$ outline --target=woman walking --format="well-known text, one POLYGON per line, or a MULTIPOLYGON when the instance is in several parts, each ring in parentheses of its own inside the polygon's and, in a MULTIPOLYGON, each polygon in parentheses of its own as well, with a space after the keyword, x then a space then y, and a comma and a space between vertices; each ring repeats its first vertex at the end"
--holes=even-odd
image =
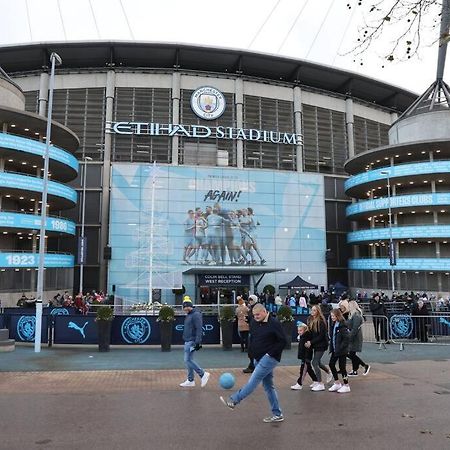
POLYGON ((248 316, 249 312, 249 308, 245 304, 244 299, 240 296, 237 297, 238 302, 238 306, 236 309, 237 322, 238 328, 238 332, 240 340, 241 350, 242 352, 246 352, 248 349, 249 324, 248 316))
POLYGON ((327 382, 331 381, 332 376, 329 370, 321 361, 324 353, 328 347, 327 324, 319 305, 314 305, 311 310, 311 314, 308 319, 308 329, 310 332, 310 340, 304 344, 307 349, 311 348, 313 351, 313 356, 311 364, 318 380, 311 385, 311 390, 315 392, 326 390, 323 381, 322 383, 321 369, 328 373, 327 382))
POLYGON ((331 355, 329 364, 334 380, 333 386, 329 388, 330 392, 346 393, 350 392, 350 387, 348 383, 348 378, 346 370, 346 360, 348 351, 349 333, 345 320, 340 309, 336 308, 331 311, 330 317, 331 321, 330 336, 330 351, 331 355), (339 381, 338 374, 336 368, 336 362, 338 362, 341 375, 343 380, 343 385, 339 381))
POLYGON ((370 366, 361 360, 359 356, 355 353, 362 351, 363 337, 362 327, 363 323, 362 311, 356 301, 352 300, 349 303, 349 317, 347 324, 349 331, 349 352, 348 356, 352 362, 352 371, 347 375, 352 376, 358 376, 358 370, 360 366, 365 368, 363 374, 365 376, 370 372, 370 366))

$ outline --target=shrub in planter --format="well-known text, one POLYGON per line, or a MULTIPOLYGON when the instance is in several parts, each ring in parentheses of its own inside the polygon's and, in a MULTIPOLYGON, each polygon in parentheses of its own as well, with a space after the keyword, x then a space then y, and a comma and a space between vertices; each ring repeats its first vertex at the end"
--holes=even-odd
POLYGON ((175 312, 173 308, 169 305, 165 305, 160 308, 157 320, 159 323, 160 328, 161 344, 161 351, 166 352, 171 351, 171 346, 173 330, 173 323, 175 319, 175 312))
POLYGON ((220 313, 219 319, 221 327, 222 333, 222 345, 224 350, 232 350, 233 336, 233 326, 236 319, 235 314, 235 310, 233 306, 224 306, 220 308, 219 315, 220 313))
POLYGON ((270 295, 274 295, 275 293, 275 287, 272 285, 268 284, 263 288, 263 292, 270 295))
POLYGON ((290 350, 292 341, 292 332, 294 324, 294 319, 293 314, 291 308, 285 305, 281 305, 277 313, 277 318, 281 324, 285 334, 287 342, 285 348, 290 350))
POLYGON ((98 329, 98 348, 100 352, 107 352, 110 350, 111 334, 111 327, 114 316, 113 309, 108 306, 101 306, 97 308, 95 321, 96 321, 98 329))

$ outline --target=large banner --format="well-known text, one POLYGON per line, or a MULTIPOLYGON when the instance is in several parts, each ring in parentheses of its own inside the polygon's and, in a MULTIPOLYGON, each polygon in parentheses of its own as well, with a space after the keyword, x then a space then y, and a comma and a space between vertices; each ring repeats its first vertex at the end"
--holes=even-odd
POLYGON ((204 273, 255 274, 258 268, 267 273, 264 282, 277 285, 288 281, 297 275, 317 285, 326 285, 326 251, 323 176, 314 174, 211 168, 114 164, 113 164, 110 221, 110 244, 112 248, 112 259, 109 266, 109 288, 115 285, 117 294, 144 300, 148 297, 150 264, 153 272, 152 288, 168 289, 195 284, 192 268, 201 274, 201 268, 209 268, 204 273), (152 185, 155 201, 152 213, 152 185))

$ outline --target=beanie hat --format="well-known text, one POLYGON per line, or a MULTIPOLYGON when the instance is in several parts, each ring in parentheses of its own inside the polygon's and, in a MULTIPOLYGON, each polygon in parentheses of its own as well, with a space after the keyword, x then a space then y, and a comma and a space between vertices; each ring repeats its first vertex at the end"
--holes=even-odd
POLYGON ((193 307, 193 304, 191 298, 187 295, 186 294, 183 298, 183 305, 182 303, 183 308, 188 307, 193 307))

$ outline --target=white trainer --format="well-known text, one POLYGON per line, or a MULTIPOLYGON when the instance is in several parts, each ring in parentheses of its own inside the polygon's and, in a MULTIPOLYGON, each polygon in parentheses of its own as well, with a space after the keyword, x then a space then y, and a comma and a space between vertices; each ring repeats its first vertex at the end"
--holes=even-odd
POLYGON ((342 384, 340 383, 335 382, 328 390, 330 391, 328 392, 336 392, 340 389, 342 388, 342 384))
POLYGON ((314 381, 315 382, 311 383, 309 387, 312 388, 316 386, 317 383, 318 385, 318 382, 314 381))
POLYGON ((302 390, 302 385, 299 385, 297 382, 296 384, 291 386, 290 389, 293 390, 302 390))
POLYGON ((201 378, 201 387, 205 387, 208 382, 210 375, 210 373, 205 371, 203 376, 201 378))
POLYGON ((316 392, 320 391, 324 391, 325 389, 325 387, 323 383, 319 383, 319 382, 310 390, 316 392))
POLYGON ((191 381, 187 380, 185 381, 178 386, 182 387, 195 387, 195 381, 191 381))
POLYGON ((351 392, 350 387, 348 384, 343 384, 341 388, 336 391, 339 393, 347 393, 351 392))
POLYGON ((331 383, 333 380, 333 376, 331 372, 327 374, 326 380, 327 384, 331 383))

